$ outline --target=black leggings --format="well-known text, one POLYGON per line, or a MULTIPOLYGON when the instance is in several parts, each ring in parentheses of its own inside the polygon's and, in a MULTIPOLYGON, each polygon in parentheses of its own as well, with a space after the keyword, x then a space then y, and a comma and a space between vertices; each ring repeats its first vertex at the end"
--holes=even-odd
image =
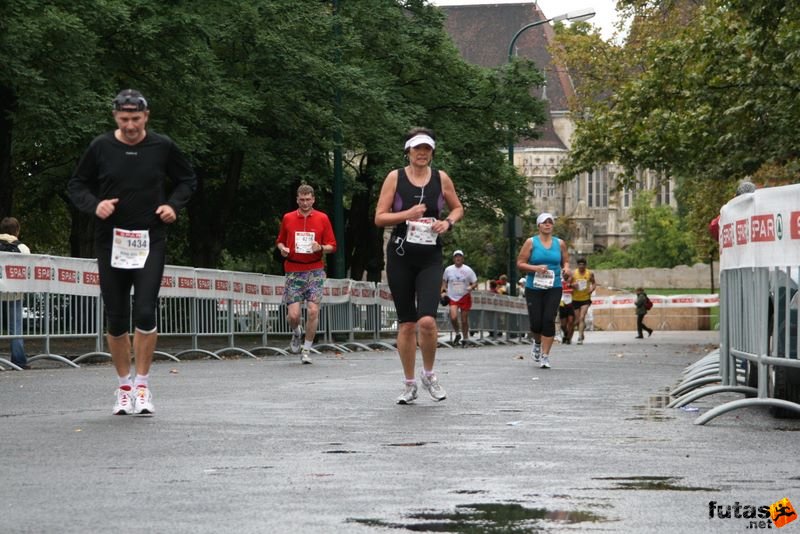
POLYGON ((540 334, 546 337, 553 337, 555 334, 555 321, 559 306, 562 294, 562 287, 555 287, 547 289, 532 289, 525 287, 525 298, 528 311, 530 326, 530 331, 535 334, 540 334))
POLYGON ((439 304, 443 270, 441 248, 431 246, 429 251, 420 252, 407 250, 403 256, 399 256, 396 251, 397 245, 390 241, 387 250, 387 279, 395 306, 399 323, 410 322, 415 322, 420 318, 426 316, 436 317, 439 304))
POLYGON ((101 291, 107 319, 107 331, 112 336, 117 337, 129 332, 131 318, 130 293, 133 287, 133 326, 143 332, 149 332, 157 328, 156 313, 158 298, 165 262, 166 238, 150 241, 150 252, 142 269, 119 269, 111 266, 111 250, 96 244, 101 291))

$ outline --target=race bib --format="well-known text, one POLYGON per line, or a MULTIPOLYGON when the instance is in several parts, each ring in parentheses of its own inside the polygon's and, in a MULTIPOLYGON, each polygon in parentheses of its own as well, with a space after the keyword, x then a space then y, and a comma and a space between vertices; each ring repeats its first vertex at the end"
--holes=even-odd
POLYGON ((564 305, 568 305, 572 303, 572 293, 570 292, 568 293, 566 292, 562 294, 562 302, 564 305))
POLYGON ((149 230, 127 230, 118 228, 114 228, 113 233, 113 239, 111 257, 111 266, 116 268, 125 269, 140 269, 144 267, 147 258, 149 254, 149 230))
POLYGON ((534 273, 533 287, 540 289, 548 289, 553 287, 555 278, 555 272, 552 270, 548 270, 544 273, 534 273))
POLYGON ((454 280, 449 283, 449 293, 456 297, 460 299, 462 297, 468 292, 468 285, 465 281, 459 280, 454 280))
POLYGON ((315 232, 303 232, 299 231, 295 233, 295 253, 309 254, 313 253, 312 246, 315 240, 315 232))
POLYGON ((437 240, 437 235, 433 230, 432 226, 436 220, 436 218, 429 217, 419 219, 406 221, 407 227, 406 242, 422 245, 435 245, 437 240))
POLYGON ((577 280, 577 289, 580 291, 585 291, 587 288, 587 281, 584 279, 579 279, 581 280, 577 280))

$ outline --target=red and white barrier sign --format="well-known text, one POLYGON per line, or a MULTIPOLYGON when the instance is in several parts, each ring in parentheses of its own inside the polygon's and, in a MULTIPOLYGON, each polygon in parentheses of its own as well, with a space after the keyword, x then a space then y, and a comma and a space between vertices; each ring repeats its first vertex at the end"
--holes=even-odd
MULTIPOLYGON (((164 297, 193 297, 215 299, 224 307, 229 299, 245 310, 261 304, 278 304, 282 302, 285 280, 282 276, 171 266, 166 266, 162 280, 160 295, 164 297)), ((0 253, 0 292, 46 292, 72 295, 95 296, 100 295, 99 278, 95 260, 38 255, 32 254, 0 253)), ((323 303, 338 304, 350 302, 357 304, 377 304, 388 307, 393 306, 391 291, 387 284, 334 279, 325 281, 323 303)), ((521 314, 528 313, 524 298, 501 295, 486 291, 474 291, 472 309, 521 314)), ((702 295, 693 294, 667 296, 649 295, 656 307, 713 307, 719 305, 719 296, 714 294, 702 295)), ((592 305, 594 309, 633 308, 637 297, 631 293, 619 295, 592 297, 592 305)))
POLYGON ((779 187, 758 189, 753 193, 738 196, 721 208, 719 241, 720 249, 720 266, 722 270, 750 267, 800 266, 800 184, 779 187))

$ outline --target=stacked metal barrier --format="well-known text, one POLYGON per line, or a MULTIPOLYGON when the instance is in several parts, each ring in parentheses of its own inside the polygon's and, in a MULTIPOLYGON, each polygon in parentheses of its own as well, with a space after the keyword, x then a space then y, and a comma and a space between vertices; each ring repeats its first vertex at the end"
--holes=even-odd
POLYGON ((720 222, 721 271, 720 276, 720 351, 703 360, 704 365, 689 368, 685 379, 671 394, 677 398, 669 405, 677 408, 706 395, 729 392, 745 394, 746 398, 725 403, 710 410, 696 419, 696 424, 704 424, 722 414, 744 407, 763 406, 779 417, 800 415, 800 343, 798 317, 798 283, 800 279, 800 184, 782 187, 760 189, 755 192, 737 197, 723 207, 720 222))

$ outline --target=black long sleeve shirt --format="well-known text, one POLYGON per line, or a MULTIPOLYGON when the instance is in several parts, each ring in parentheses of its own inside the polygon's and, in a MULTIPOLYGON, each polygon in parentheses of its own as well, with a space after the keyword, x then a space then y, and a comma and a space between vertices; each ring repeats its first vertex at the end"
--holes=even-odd
POLYGON ((188 203, 196 187, 196 176, 188 160, 169 137, 148 131, 146 137, 137 145, 128 145, 117 140, 112 131, 96 137, 83 155, 68 185, 68 195, 75 206, 82 212, 94 214, 100 201, 107 199, 118 198, 114 213, 105 220, 97 219, 95 237, 98 244, 109 246, 114 227, 132 230, 150 230, 152 239, 165 236, 165 225, 155 212, 159 205, 169 204, 176 213, 188 203))

